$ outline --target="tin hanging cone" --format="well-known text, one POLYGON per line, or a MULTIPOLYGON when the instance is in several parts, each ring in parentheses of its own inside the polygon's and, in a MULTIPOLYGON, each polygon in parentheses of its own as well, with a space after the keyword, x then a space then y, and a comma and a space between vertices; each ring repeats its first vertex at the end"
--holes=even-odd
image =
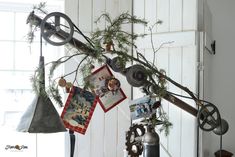
POLYGON ((32 103, 23 115, 17 128, 17 131, 23 132, 36 133, 49 133, 62 132, 66 131, 63 122, 60 117, 54 106, 52 102, 48 96, 44 94, 41 93, 46 91, 45 90, 45 74, 44 61, 44 57, 40 55, 40 59, 39 66, 40 70, 39 74, 41 83, 40 82, 39 89, 40 93, 35 97, 32 103))

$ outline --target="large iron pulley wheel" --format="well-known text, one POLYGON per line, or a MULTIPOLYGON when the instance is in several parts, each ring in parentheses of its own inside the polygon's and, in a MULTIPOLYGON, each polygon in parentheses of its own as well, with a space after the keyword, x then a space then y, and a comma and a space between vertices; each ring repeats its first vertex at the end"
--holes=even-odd
POLYGON ((55 46, 60 46, 65 44, 69 42, 73 37, 74 30, 74 26, 70 18, 66 15, 62 13, 58 12, 53 12, 49 14, 42 20, 41 25, 41 33, 43 38, 49 43, 55 46))
POLYGON ((220 116, 218 108, 215 105, 211 104, 205 104, 207 105, 202 106, 198 113, 198 118, 197 116, 198 122, 198 124, 201 129, 205 131, 211 131, 215 129, 215 128, 219 126, 220 122, 220 116))

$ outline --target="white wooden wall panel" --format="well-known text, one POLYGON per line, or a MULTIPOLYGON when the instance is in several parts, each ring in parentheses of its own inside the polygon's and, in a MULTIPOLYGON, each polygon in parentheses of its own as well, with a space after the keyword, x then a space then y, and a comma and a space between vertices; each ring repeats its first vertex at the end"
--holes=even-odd
MULTIPOLYGON (((162 104, 164 110, 169 116, 170 120, 173 124, 173 128, 172 128, 168 137, 165 136, 164 132, 159 133, 161 143, 163 147, 161 147, 161 156, 165 156, 169 157, 165 149, 173 156, 184 157, 191 156, 195 156, 196 146, 195 142, 196 140, 196 118, 189 114, 183 111, 174 105, 163 99, 162 104)), ((197 78, 196 67, 197 69, 197 58, 196 47, 193 42, 191 46, 189 45, 181 47, 165 48, 160 49, 156 54, 156 64, 159 69, 165 69, 167 75, 183 85, 187 87, 194 92, 196 92, 197 78)), ((176 87, 174 85, 168 84, 168 90, 180 94, 187 95, 176 87)), ((152 61, 152 49, 146 48, 144 52, 146 58, 150 61, 152 61)), ((195 107, 193 100, 182 99, 186 102, 190 104, 195 107)), ((140 98, 141 93, 139 93, 140 98)))
POLYGON ((169 8, 170 0, 158 0, 157 3, 157 19, 161 20, 162 21, 164 22, 162 24, 158 26, 157 31, 158 32, 168 32, 170 27, 169 26, 169 15, 170 11, 169 8))
MULTIPOLYGON (((157 60, 156 64, 159 69, 164 69, 166 71, 167 77, 169 74, 169 48, 163 48, 159 50, 156 55, 156 60, 157 60)), ((167 137, 166 137, 164 132, 158 132, 158 133, 160 137, 160 141, 163 146, 167 149, 168 149, 168 141, 169 141, 167 137)), ((169 102, 163 99, 162 102, 162 106, 164 110, 168 115, 169 111, 169 102)), ((160 155, 165 154, 165 152, 163 148, 160 155)))
MULTIPOLYGON (((197 82, 197 56, 196 47, 194 46, 183 47, 182 58, 183 58, 182 67, 182 85, 187 87, 192 91, 197 94, 197 86, 196 88, 197 82)), ((183 157, 194 156, 192 155, 193 153, 195 157, 196 143, 195 145, 196 137, 196 117, 194 117, 188 113, 184 112, 182 112, 182 128, 181 133, 182 137, 181 142, 181 156, 183 157), (186 150, 188 151, 183 151, 186 150)), ((182 99, 189 104, 194 107, 196 107, 194 101, 189 99, 182 99)), ((186 95, 186 92, 182 92, 183 95, 186 95)))
POLYGON ((93 7, 93 1, 91 0, 79 0, 79 6, 78 10, 79 12, 78 16, 79 15, 78 19, 79 19, 78 25, 79 29, 83 31, 84 32, 90 32, 92 31, 93 21, 93 15, 92 13, 93 9, 92 5, 93 7))
MULTIPOLYGON (((151 27, 153 25, 157 22, 157 14, 156 9, 157 11, 156 7, 157 9, 157 0, 145 0, 145 18, 148 23, 148 27, 145 28, 145 31, 146 33, 149 32, 149 27, 151 27)), ((154 27, 152 31, 155 32, 156 32, 156 27, 154 27)))
MULTIPOLYGON (((196 39, 196 32, 194 31, 186 31, 184 32, 178 32, 160 33, 161 34, 156 33, 152 35, 153 41, 155 48, 158 48, 162 43, 166 43, 171 42, 173 43, 167 44, 165 44, 164 47, 176 47, 192 45, 196 44, 195 37, 196 39)), ((140 38, 136 41, 136 45, 137 43, 139 49, 151 48, 151 40, 150 35, 149 35, 144 38, 140 38)))
MULTIPOLYGON (((105 148, 105 138, 104 140, 105 134, 105 114, 99 104, 97 104, 94 114, 91 121, 91 132, 90 139, 91 145, 85 147, 90 147, 90 153, 91 153, 89 157, 105 157, 105 152, 104 154, 105 148)), ((105 13, 106 1, 104 0, 94 0, 93 3, 93 9, 92 13, 93 13, 92 21, 96 21, 99 16, 104 13, 105 13)), ((97 28, 102 29, 106 28, 105 27, 105 22, 103 19, 96 24, 92 24, 93 26, 93 30, 96 30, 97 28)), ((79 156, 77 157, 81 157, 83 156, 79 156)))
POLYGON ((181 31, 182 29, 182 5, 183 1, 182 3, 183 0, 170 0, 170 12, 169 16, 170 22, 170 31, 181 31))
MULTIPOLYGON (((132 14, 132 0, 119 0, 119 13, 123 13, 128 12, 130 14, 132 14)), ((122 26, 122 29, 126 31, 131 32, 132 28, 132 26, 130 25, 126 25, 122 26)))
MULTIPOLYGON (((109 157, 115 157, 117 153, 117 138, 118 131, 117 133, 118 123, 117 124, 118 120, 117 114, 118 116, 118 111, 117 107, 116 107, 104 114, 104 120, 105 124, 104 131, 104 156, 109 157)), ((107 0, 106 3, 106 12, 113 18, 115 18, 118 14, 119 4, 118 0, 114 0, 110 1, 107 0)))
MULTIPOLYGON (((119 105, 118 110, 118 122, 117 120, 118 125, 117 132, 118 130, 117 139, 117 148, 116 146, 117 153, 116 157, 122 157, 123 155, 123 150, 127 147, 125 146, 126 136, 125 132, 129 129, 130 123, 130 118, 129 107, 127 107, 129 102, 129 98, 124 101, 124 102, 119 105)), ((130 88, 129 91, 131 91, 130 88)))
POLYGON ((66 14, 70 17, 74 24, 78 26, 78 22, 79 20, 78 16, 79 12, 78 8, 79 2, 78 0, 70 0, 69 4, 66 0, 65 3, 65 10, 66 14))
POLYGON ((183 0, 183 30, 196 30, 197 28, 197 0, 183 0))
MULTIPOLYGON (((172 123, 173 125, 173 129, 171 129, 171 131, 169 135, 169 152, 175 157, 180 157, 181 153, 181 109, 172 104, 170 104, 169 109, 169 119, 172 123)), ((174 48, 170 49, 169 54, 169 77, 170 77, 174 80, 179 83, 181 83, 182 67, 181 62, 182 64, 182 50, 179 46, 179 48, 174 48)), ((181 94, 181 90, 173 85, 171 84, 169 84, 169 91, 176 93, 181 94)))
MULTIPOLYGON (((145 4, 145 1, 143 0, 133 0, 133 6, 135 9, 133 10, 133 14, 137 17, 143 19, 145 18, 145 6, 144 8, 145 4)), ((145 31, 145 27, 144 25, 136 24, 135 23, 133 30, 134 28, 134 32, 141 34, 143 34, 145 31)))
POLYGON ((90 140, 91 142, 90 149, 91 147, 90 154, 91 152, 90 156, 93 157, 104 157, 104 130, 105 126, 104 115, 103 109, 97 104, 94 114, 92 118, 90 127, 91 129, 91 138, 90 140), (98 142, 93 142, 96 141, 98 142))
MULTIPOLYGON (((105 5, 106 1, 104 0, 94 0, 93 3, 93 21, 97 20, 101 14, 105 13, 105 7, 106 3, 105 5)), ((103 29, 105 26, 105 21, 103 20, 99 22, 98 23, 93 25, 93 30, 97 29, 95 28, 103 29)))
POLYGON ((110 112, 105 113, 105 117, 104 115, 105 120, 104 141, 104 156, 109 157, 116 157, 117 151, 117 133, 117 125, 118 127, 117 120, 117 108, 115 108, 109 111, 110 112))
POLYGON ((119 15, 119 0, 106 0, 106 12, 110 14, 112 18, 113 17, 114 18, 119 15))

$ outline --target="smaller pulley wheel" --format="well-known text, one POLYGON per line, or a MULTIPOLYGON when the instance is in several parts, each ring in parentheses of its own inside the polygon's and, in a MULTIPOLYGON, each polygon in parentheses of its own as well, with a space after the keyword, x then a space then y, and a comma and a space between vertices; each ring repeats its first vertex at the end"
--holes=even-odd
POLYGON ((126 73, 126 78, 128 83, 134 87, 140 87, 144 85, 145 83, 146 85, 147 79, 147 73, 145 68, 141 65, 135 64, 137 65, 131 65, 133 66, 129 67, 126 73))
POLYGON ((211 131, 215 129, 215 128, 219 126, 220 122, 220 116, 218 108, 215 105, 211 104, 205 104, 207 105, 202 106, 198 113, 197 120, 198 120, 198 124, 201 129, 205 131, 211 131))
POLYGON ((141 141, 141 137, 145 134, 145 130, 143 125, 140 125, 136 124, 132 126, 127 133, 126 138, 126 150, 127 150, 129 155, 132 157, 138 157, 142 154, 143 150, 143 147, 141 141))
POLYGON ((111 66, 112 70, 116 72, 120 72, 124 70, 126 65, 124 65, 126 64, 122 62, 122 58, 118 57, 113 57, 115 58, 111 59, 110 64, 110 68, 111 66))
POLYGON ((74 30, 74 26, 70 18, 66 15, 62 13, 58 12, 53 12, 49 14, 42 20, 40 28, 41 28, 41 33, 43 38, 49 43, 55 46, 60 46, 65 44, 69 42, 73 37, 74 30))

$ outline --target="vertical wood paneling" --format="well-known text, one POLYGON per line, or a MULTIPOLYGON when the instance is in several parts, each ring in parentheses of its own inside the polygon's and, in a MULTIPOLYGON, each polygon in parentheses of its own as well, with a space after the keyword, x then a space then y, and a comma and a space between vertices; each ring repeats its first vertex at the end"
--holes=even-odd
MULTIPOLYGON (((145 4, 146 5, 140 4, 144 2, 137 2, 139 3, 137 7, 133 9, 140 14, 141 10, 142 12, 141 6, 145 8, 145 12, 144 16, 147 20, 150 19, 154 20, 155 15, 157 15, 157 19, 163 20, 163 24, 158 26, 157 32, 163 33, 166 32, 179 32, 186 30, 195 30, 196 18, 195 11, 197 7, 196 5, 196 1, 190 0, 190 2, 185 0, 156 0, 157 12, 154 16, 154 12, 149 10, 154 7, 154 3, 149 4, 151 1, 145 0, 145 4)), ((170 152, 172 156, 177 157, 182 157, 191 156, 195 155, 195 118, 180 109, 174 105, 167 102, 168 101, 163 100, 162 105, 163 103, 164 110, 169 114, 170 120, 173 124, 173 128, 172 128, 168 137, 165 137, 164 133, 159 133, 160 138, 161 142, 166 149, 170 152)), ((170 52, 168 52, 168 48, 164 48, 160 50, 157 54, 157 67, 165 69, 170 77, 177 81, 177 82, 182 83, 193 91, 194 91, 197 83, 196 80, 196 60, 197 58, 195 45, 194 47, 193 43, 187 45, 193 45, 188 47, 189 46, 182 47, 184 42, 179 42, 178 47, 176 48, 169 48, 170 52)), ((153 56, 149 54, 151 54, 152 50, 149 43, 140 42, 141 48, 145 50, 145 57, 152 62, 153 56)), ((168 88, 171 91, 182 95, 182 91, 173 85, 170 84, 168 88)), ((165 151, 165 150, 161 148, 161 156, 169 156, 165 151)), ((179 36, 176 41, 187 41, 187 39, 179 36)), ((154 37, 154 44, 156 40, 161 43, 163 41, 159 40, 158 34, 156 34, 156 39, 154 37)), ((141 96, 141 93, 134 90, 134 94, 139 93, 141 96)), ((192 101, 185 100, 190 104, 192 104, 192 101)), ((145 32, 146 34, 147 29, 146 27, 145 32)), ((169 36, 170 39, 170 33, 169 36)))
MULTIPOLYGON (((156 5, 157 1, 155 0, 145 0, 145 18, 148 23, 148 27, 145 28, 145 32, 148 33, 149 33, 149 27, 150 27, 154 24, 155 24, 157 20, 156 14, 157 8, 156 10, 157 4, 156 5)), ((154 27, 152 31, 155 32, 156 32, 156 27, 154 27)))
MULTIPOLYGON (((181 148, 181 157, 186 157, 190 156, 195 157, 196 143, 195 144, 196 138, 196 118, 189 114, 185 112, 182 112, 182 129, 181 148), (183 151, 186 150, 188 151, 183 151)), ((197 65, 197 60, 196 47, 194 46, 190 46, 188 47, 184 47, 183 50, 183 59, 182 80, 182 84, 187 87, 196 94, 196 87, 197 69, 196 71, 197 65)), ((195 107, 195 104, 193 100, 187 99, 183 100, 194 107, 195 107)), ((187 93, 183 93, 184 96, 187 93)))
MULTIPOLYGON (((183 68, 182 79, 182 83, 183 85, 188 87, 189 89, 195 93, 197 92, 197 85, 196 87, 197 81, 197 61, 198 55, 196 51, 196 46, 192 45, 194 46, 191 46, 183 47, 183 68)), ((194 107, 196 106, 194 105, 193 105, 194 107)))
MULTIPOLYGON (((116 106, 116 107, 109 111, 110 112, 105 113, 105 125, 104 138, 105 142, 104 145, 104 149, 105 157, 115 157, 118 155, 123 154, 123 148, 125 141, 125 130, 120 130, 120 128, 125 128, 126 121, 129 124, 129 120, 124 116, 122 115, 126 115, 125 111, 126 113, 127 108, 121 107, 116 106)), ((118 0, 114 0, 110 1, 111 0, 106 0, 106 12, 108 12, 111 16, 113 18, 117 17, 120 13, 128 11, 124 8, 120 8, 121 4, 123 7, 123 1, 118 0), (123 9, 122 12, 119 11, 123 9)), ((127 82, 122 80, 122 86, 125 92, 126 89, 131 90, 127 88, 125 88, 127 82)), ((128 8, 129 2, 127 6, 126 4, 126 8, 128 8)), ((115 76, 119 78, 121 77, 119 76, 115 76)), ((129 29, 128 27, 125 29, 129 29)), ((125 79, 121 78, 121 80, 125 79)))
MULTIPOLYGON (((157 53, 156 58, 156 64, 159 69, 164 69, 166 72, 167 76, 169 76, 169 48, 164 48, 160 49, 157 53)), ((160 140, 161 143, 167 150, 168 146, 168 139, 165 135, 165 132, 159 132, 160 140)), ((162 105, 164 112, 166 112, 168 116, 169 110, 169 102, 163 99, 162 101, 162 105)))
MULTIPOLYGON (((130 117, 129 104, 129 99, 126 99, 125 101, 118 105, 118 126, 117 131, 118 129, 117 140, 117 145, 116 150, 117 148, 117 153, 116 157, 122 157, 124 156, 123 151, 126 147, 125 145, 126 137, 125 133, 128 129, 129 131, 130 121, 130 117)), ((130 98, 129 94, 128 97, 130 98)))
POLYGON ((170 16, 169 14, 170 22, 170 31, 181 31, 182 29, 182 0, 170 0, 170 16))
POLYGON ((183 0, 183 30, 196 30, 197 26, 197 0, 183 0))
POLYGON ((117 132, 118 130, 117 125, 118 127, 117 121, 118 123, 117 112, 117 108, 114 108, 106 113, 105 114, 105 122, 104 139, 105 143, 104 144, 104 151, 105 157, 116 157, 117 151, 117 141, 118 135, 117 137, 118 132, 117 132))
POLYGON ((160 157, 169 157, 169 156, 166 151, 167 150, 163 149, 162 145, 160 148, 160 157))
POLYGON ((77 134, 76 139, 76 148, 75 148, 76 150, 75 155, 79 156, 77 157, 81 157, 85 156, 90 157, 91 155, 91 144, 92 146, 91 139, 91 125, 89 125, 88 129, 87 127, 86 133, 85 135, 79 134, 77 134))
MULTIPOLYGON (((141 18, 144 19, 145 17, 145 6, 144 8, 145 4, 145 0, 133 0, 133 4, 134 2, 133 6, 134 8, 133 13, 137 18, 141 18)), ((134 24, 134 28, 133 28, 135 33, 143 34, 145 31, 145 26, 143 25, 138 24, 134 24)))
MULTIPOLYGON (((101 14, 105 13, 105 0, 93 0, 93 22, 96 21, 101 14)), ((105 27, 105 22, 106 21, 102 20, 96 24, 93 24, 93 30, 96 30, 97 28, 102 29, 106 28, 105 27)))
MULTIPOLYGON (((172 104, 169 104, 169 119, 173 124, 173 129, 171 129, 171 131, 169 135, 169 152, 176 157, 180 157, 181 153, 181 109, 172 104)), ((174 80, 179 83, 181 83, 182 69, 182 49, 180 48, 171 48, 169 54, 169 76, 174 80)), ((181 94, 181 90, 171 84, 169 84, 169 90, 176 93, 181 94)))
POLYGON ((106 12, 109 13, 112 18, 114 18, 119 15, 119 0, 106 0, 106 12))
MULTIPOLYGON (((132 0, 119 0, 119 14, 129 12, 127 13, 132 14, 132 0)), ((132 29, 132 25, 130 24, 128 25, 123 25, 122 28, 123 30, 128 32, 131 33, 132 29)), ((131 53, 129 50, 130 54, 131 54, 131 53)))
POLYGON ((169 7, 170 9, 169 5, 169 3, 170 5, 169 0, 158 0, 157 3, 157 19, 161 20, 162 21, 164 22, 162 24, 158 26, 157 31, 158 32, 168 32, 169 30, 169 7))
POLYGON ((104 157, 104 132, 105 128, 104 119, 104 114, 103 109, 99 106, 101 105, 97 104, 96 108, 93 114, 93 116, 91 122, 91 143, 90 147, 91 147, 90 151, 91 153, 91 157, 104 157))
POLYGON ((70 0, 69 4, 66 0, 65 3, 65 9, 66 15, 68 15, 70 17, 74 24, 78 26, 78 21, 79 21, 78 17, 79 11, 78 6, 79 0, 70 0), (72 4, 74 5, 71 5, 72 4))
MULTIPOLYGON (((105 114, 103 110, 98 103, 97 105, 91 121, 91 137, 90 141, 91 143, 90 148, 91 146, 90 153, 90 157, 105 157, 104 150, 105 138, 104 140, 105 124, 105 117, 104 119, 105 114)), ((105 13, 106 1, 104 0, 93 0, 93 18, 92 16, 93 22, 102 14, 105 13)), ((101 29, 104 29, 105 27, 105 22, 102 18, 96 25, 94 22, 93 27, 94 32, 97 28, 101 29)))
POLYGON ((119 13, 129 12, 127 13, 131 14, 132 8, 132 0, 119 0, 119 13))
POLYGON ((78 25, 80 30, 82 30, 84 32, 91 32, 92 30, 93 20, 92 16, 93 17, 92 11, 94 9, 92 8, 93 4, 92 0, 79 0, 79 9, 78 7, 79 14, 79 18, 78 16, 79 20, 78 25))
MULTIPOLYGON (((149 49, 145 49, 144 55, 147 60, 152 63, 153 63, 154 56, 153 49, 147 48, 149 49)), ((156 54, 155 57, 155 64, 156 62, 157 58, 156 60, 157 56, 156 54)))

